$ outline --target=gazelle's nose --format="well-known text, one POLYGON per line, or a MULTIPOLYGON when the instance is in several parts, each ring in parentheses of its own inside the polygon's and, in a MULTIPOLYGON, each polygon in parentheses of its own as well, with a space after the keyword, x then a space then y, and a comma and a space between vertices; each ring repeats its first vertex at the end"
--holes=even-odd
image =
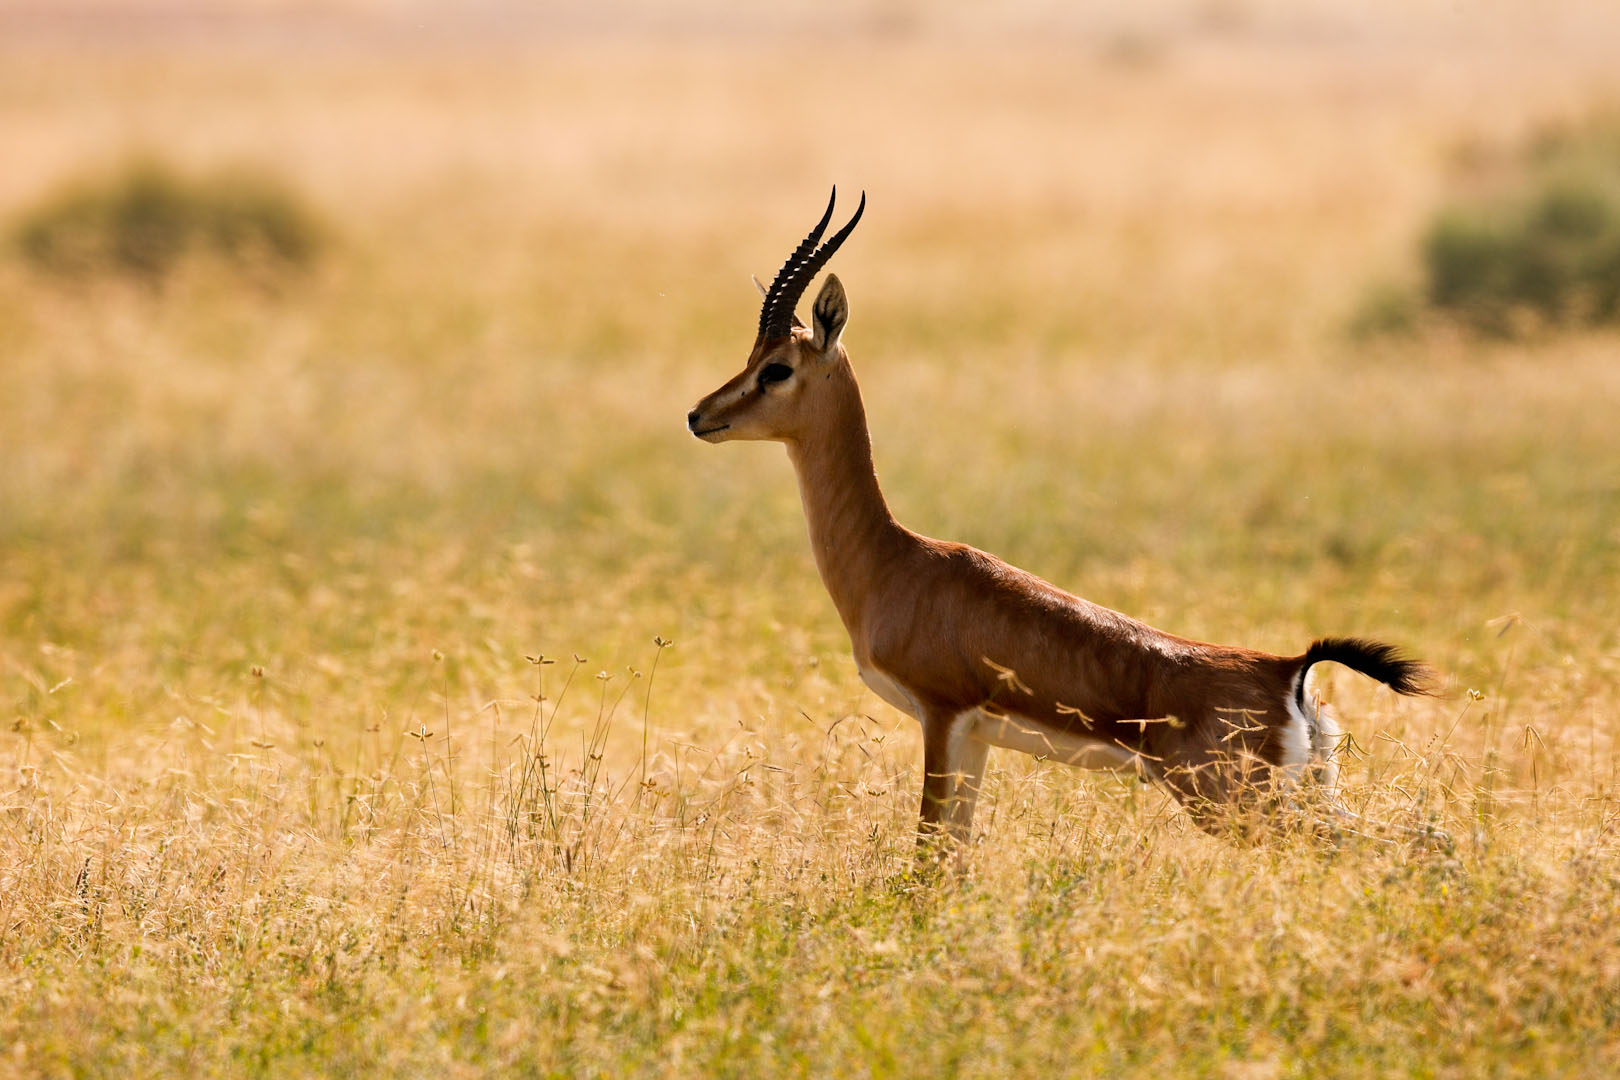
POLYGON ((689 431, 696 432, 700 418, 700 411, 694 408, 687 415, 687 423, 689 431))

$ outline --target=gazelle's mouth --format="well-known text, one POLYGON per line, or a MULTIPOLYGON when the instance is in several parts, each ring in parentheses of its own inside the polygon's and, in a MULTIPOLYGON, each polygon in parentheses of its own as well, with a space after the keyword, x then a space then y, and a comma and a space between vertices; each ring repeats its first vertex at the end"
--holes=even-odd
POLYGON ((730 424, 724 424, 713 428, 702 430, 694 430, 693 433, 696 437, 703 438, 723 431, 729 429, 730 424))

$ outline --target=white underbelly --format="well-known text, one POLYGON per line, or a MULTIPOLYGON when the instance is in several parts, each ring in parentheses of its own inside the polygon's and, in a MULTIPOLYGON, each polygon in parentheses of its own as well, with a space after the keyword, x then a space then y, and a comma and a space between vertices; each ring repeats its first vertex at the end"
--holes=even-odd
POLYGON ((1019 716, 992 716, 981 712, 969 736, 995 747, 1010 749, 1081 768, 1142 774, 1145 770, 1143 759, 1125 748, 1095 738, 1057 730, 1019 716))
MULTIPOLYGON (((993 716, 980 710, 973 710, 973 720, 966 736, 990 746, 1009 749, 1080 768, 1146 774, 1145 760, 1123 747, 1091 737, 1062 731, 1016 716, 993 716)), ((863 682, 885 702, 915 718, 920 718, 921 710, 915 698, 895 679, 879 668, 857 665, 858 673, 863 682)))

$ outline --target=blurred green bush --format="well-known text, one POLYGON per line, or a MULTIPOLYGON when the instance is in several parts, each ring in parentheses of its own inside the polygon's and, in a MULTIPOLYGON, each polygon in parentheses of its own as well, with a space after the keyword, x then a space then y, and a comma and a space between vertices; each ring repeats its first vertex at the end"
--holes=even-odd
POLYGON ((203 179, 191 179, 154 160, 138 160, 126 164, 107 175, 72 182, 23 215, 14 229, 13 240, 26 261, 42 270, 71 277, 113 273, 158 284, 190 256, 210 255, 255 276, 301 270, 316 260, 327 234, 304 200, 278 179, 256 170, 236 169, 203 179))
POLYGON ((1483 333, 1511 336, 1548 326, 1578 326, 1620 321, 1620 116, 1610 116, 1579 127, 1543 132, 1518 158, 1515 168, 1488 193, 1441 208, 1423 237, 1421 249, 1428 305, 1483 333))
POLYGON ((1620 112, 1608 112, 1577 125, 1545 128, 1522 147, 1507 153, 1469 144, 1458 153, 1469 191, 1436 210, 1419 243, 1421 284, 1376 280, 1365 288, 1346 327, 1353 338, 1406 335, 1444 320, 1489 336, 1518 337, 1552 328, 1620 324, 1620 112))

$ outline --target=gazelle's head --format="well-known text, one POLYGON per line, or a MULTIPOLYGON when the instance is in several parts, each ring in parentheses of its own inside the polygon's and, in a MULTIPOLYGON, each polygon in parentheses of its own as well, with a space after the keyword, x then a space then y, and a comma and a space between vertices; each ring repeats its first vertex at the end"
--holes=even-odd
POLYGON ((848 317, 848 302, 837 276, 829 274, 814 302, 810 327, 801 322, 793 309, 810 282, 851 233, 864 211, 865 195, 851 220, 818 249, 817 244, 831 217, 837 188, 821 220, 782 266, 770 287, 759 286, 764 298, 756 341, 743 370, 697 404, 687 415, 687 426, 695 436, 714 443, 736 439, 794 441, 801 436, 823 411, 823 399, 832 393, 833 374, 847 367, 847 357, 839 340, 848 317))

